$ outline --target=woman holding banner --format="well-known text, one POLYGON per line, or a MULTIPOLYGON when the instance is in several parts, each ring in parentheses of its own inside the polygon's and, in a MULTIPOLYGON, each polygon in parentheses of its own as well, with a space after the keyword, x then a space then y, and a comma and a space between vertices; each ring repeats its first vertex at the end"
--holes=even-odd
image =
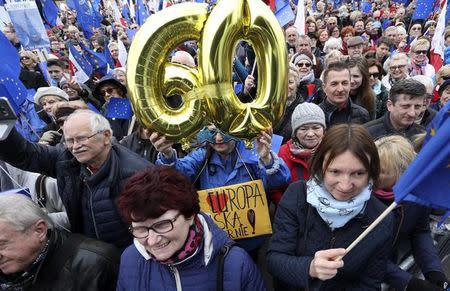
POLYGON ((340 124, 328 130, 321 144, 312 158, 310 169, 311 180, 292 183, 282 197, 275 216, 274 231, 267 253, 268 269, 276 279, 276 290, 380 290, 392 242, 393 216, 388 216, 362 241, 347 255, 345 250, 383 211, 385 206, 372 195, 372 186, 377 183, 379 174, 379 156, 375 145, 366 129, 362 125, 350 124, 340 124))
MULTIPOLYGON (((196 185, 197 190, 212 189, 230 185, 234 185, 261 179, 265 190, 281 188, 290 181, 290 172, 283 160, 278 157, 271 149, 272 132, 263 132, 256 140, 256 147, 257 157, 253 158, 245 149, 242 142, 229 135, 222 132, 212 125, 201 130, 198 136, 198 143, 206 145, 195 150, 189 155, 183 158, 178 158, 175 151, 172 147, 173 142, 166 140, 165 136, 160 136, 156 133, 152 133, 150 140, 159 153, 156 164, 171 165, 190 178, 191 182, 196 185)), ((238 245, 245 249, 256 261, 258 248, 264 243, 266 237, 260 237, 237 240, 238 245)))
POLYGON ((131 224, 130 230, 134 237, 134 244, 128 247, 122 255, 117 290, 226 290, 265 290, 262 277, 256 266, 246 252, 238 247, 232 247, 232 240, 228 238, 226 233, 214 224, 211 218, 200 211, 198 194, 188 179, 173 168, 162 166, 154 166, 134 175, 128 181, 119 199, 119 209, 125 220, 131 224))

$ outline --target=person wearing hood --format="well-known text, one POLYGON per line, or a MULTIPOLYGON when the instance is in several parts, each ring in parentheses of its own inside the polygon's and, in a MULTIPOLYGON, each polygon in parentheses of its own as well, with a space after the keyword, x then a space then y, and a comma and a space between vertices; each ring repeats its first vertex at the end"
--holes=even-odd
POLYGON ((252 291, 265 290, 262 276, 250 257, 244 250, 236 246, 232 247, 232 240, 213 222, 211 218, 200 211, 198 194, 188 179, 172 167, 156 166, 138 173, 131 177, 127 183, 119 199, 119 209, 122 215, 130 225, 130 231, 134 237, 134 242, 122 253, 117 291, 134 290, 196 290, 244 290, 252 291))

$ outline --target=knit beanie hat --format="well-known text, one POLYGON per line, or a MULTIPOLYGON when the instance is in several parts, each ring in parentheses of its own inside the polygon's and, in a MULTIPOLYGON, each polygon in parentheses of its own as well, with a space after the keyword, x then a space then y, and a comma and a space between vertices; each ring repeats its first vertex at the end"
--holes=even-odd
POLYGON ((321 125, 326 129, 325 115, 322 109, 317 105, 313 103, 309 103, 305 102, 298 105, 294 110, 291 117, 292 132, 292 136, 295 137, 297 129, 303 125, 307 124, 316 123, 321 125))
POLYGON ((40 104, 40 99, 46 96, 54 96, 60 99, 60 101, 69 101, 69 97, 66 92, 61 89, 57 87, 39 87, 37 91, 34 96, 34 100, 36 104, 40 104))
POLYGON ((292 61, 290 61, 294 64, 297 64, 299 61, 304 60, 305 60, 312 64, 312 60, 308 55, 301 53, 297 53, 299 54, 295 54, 292 58, 292 61))

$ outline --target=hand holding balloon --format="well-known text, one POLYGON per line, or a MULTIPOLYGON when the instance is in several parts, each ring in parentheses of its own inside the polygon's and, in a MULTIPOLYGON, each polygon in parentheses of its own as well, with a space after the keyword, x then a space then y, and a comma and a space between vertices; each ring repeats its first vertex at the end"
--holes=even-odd
POLYGON ((271 143, 273 131, 272 128, 271 128, 266 131, 262 131, 260 135, 257 137, 256 142, 256 149, 259 157, 265 165, 270 165, 272 162, 272 157, 270 153, 271 151, 271 143))
POLYGON ((165 136, 163 135, 160 136, 157 132, 153 132, 150 136, 149 140, 153 145, 157 151, 163 154, 166 159, 171 159, 173 155, 173 150, 172 146, 174 143, 173 141, 167 140, 165 136))

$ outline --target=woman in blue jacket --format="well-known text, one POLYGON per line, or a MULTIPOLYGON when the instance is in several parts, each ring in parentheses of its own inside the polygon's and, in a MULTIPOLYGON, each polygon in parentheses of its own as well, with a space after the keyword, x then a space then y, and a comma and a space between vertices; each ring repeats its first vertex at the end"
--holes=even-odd
POLYGON ((379 174, 379 159, 376 147, 364 126, 353 124, 340 124, 328 130, 320 146, 312 158, 310 168, 311 179, 307 181, 300 181, 292 183, 284 194, 278 206, 275 218, 273 235, 268 250, 267 258, 269 271, 277 279, 276 290, 380 290, 392 241, 392 216, 389 215, 352 250, 346 254, 345 250, 383 211, 385 206, 372 195, 372 185, 377 182, 379 174))
POLYGON ((127 183, 122 194, 119 199, 119 209, 125 220, 131 224, 130 230, 134 237, 134 244, 127 248, 122 255, 117 290, 121 291, 170 290, 198 291, 209 290, 265 290, 262 278, 256 266, 246 252, 238 247, 229 247, 232 243, 224 231, 218 228, 208 216, 200 212, 198 195, 189 180, 171 167, 155 166, 134 175, 127 183))
MULTIPOLYGON (((290 172, 282 159, 277 156, 271 149, 271 131, 262 133, 256 140, 256 150, 258 154, 259 161, 250 159, 248 156, 240 154, 244 151, 244 143, 222 132, 213 126, 207 126, 199 133, 199 142, 207 145, 197 149, 184 158, 178 158, 174 149, 172 148, 173 142, 169 141, 155 133, 150 136, 151 141, 159 153, 156 164, 171 165, 190 178, 191 182, 195 184, 198 190, 207 189, 242 183, 258 179, 262 180, 266 191, 283 187, 290 181, 290 172)), ((265 237, 257 237, 255 238, 237 240, 238 245, 251 253, 252 257, 256 257, 257 249, 264 243, 265 237)))

